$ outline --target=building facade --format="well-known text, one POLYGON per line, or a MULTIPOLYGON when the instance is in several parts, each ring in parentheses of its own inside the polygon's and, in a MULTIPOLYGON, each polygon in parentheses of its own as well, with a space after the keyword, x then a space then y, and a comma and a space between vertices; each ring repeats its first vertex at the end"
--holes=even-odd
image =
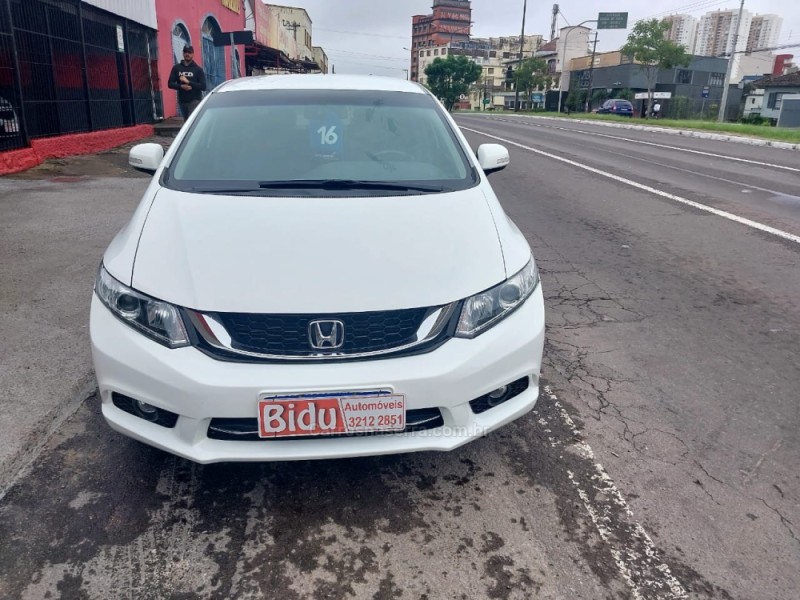
MULTIPOLYGON (((520 35, 507 36, 484 38, 473 38, 467 43, 456 44, 462 47, 483 50, 487 49, 495 51, 500 54, 502 59, 518 59, 520 51, 520 35)), ((523 40, 522 49, 523 58, 528 58, 533 57, 535 53, 543 44, 543 35, 526 35, 523 40)))
POLYGON ((570 61, 569 71, 579 71, 589 69, 594 62, 594 69, 604 67, 615 66, 632 62, 629 58, 623 55, 621 51, 609 51, 611 52, 596 53, 593 60, 591 55, 575 58, 570 61))
MULTIPOLYGON (((723 94, 728 60, 724 58, 691 56, 688 66, 662 70, 657 75, 655 91, 669 93, 671 98, 662 100, 662 114, 669 117, 684 118, 696 117, 713 113, 712 106, 718 107, 723 94)), ((596 107, 606 98, 612 98, 624 89, 633 92, 646 92, 648 85, 645 72, 638 64, 627 62, 621 57, 621 64, 595 68, 591 78, 592 105, 596 107)), ((589 69, 584 69, 572 71, 572 87, 574 91, 589 91, 589 69)), ((641 100, 635 104, 640 112, 645 108, 641 100)), ((732 110, 738 110, 738 101, 733 103, 732 110)))
POLYGON ((684 14, 675 14, 664 18, 670 25, 670 29, 666 34, 666 38, 684 47, 688 53, 693 53, 697 39, 698 19, 690 15, 684 14))
POLYGON ((737 54, 734 58, 734 66, 732 70, 732 76, 731 83, 737 84, 747 77, 758 76, 763 76, 772 73, 775 62, 775 55, 767 51, 749 53, 747 54, 737 54))
POLYGON ((155 122, 160 115, 162 100, 157 71, 159 52, 156 33, 156 10, 154 0, 144 0, 134 3, 117 0, 61 0, 57 2, 38 0, 0 0, 0 151, 24 148, 34 139, 70 134, 99 131, 155 122))
POLYGON ((541 46, 534 56, 546 60, 548 67, 548 72, 556 79, 557 89, 568 92, 570 85, 570 64, 573 59, 587 55, 589 51, 589 45, 590 29, 586 27, 565 27, 560 30, 559 37, 541 46))
POLYGON ((243 31, 245 27, 245 9, 243 0, 195 0, 191 2, 176 2, 172 0, 155 0, 158 25, 158 42, 160 53, 158 64, 158 73, 163 96, 163 118, 178 116, 177 92, 167 88, 168 78, 172 67, 182 60, 182 50, 185 45, 193 46, 195 53, 195 62, 205 70, 208 91, 228 79, 244 76, 244 45, 217 45, 223 38, 222 33, 243 31))
POLYGON ((410 79, 418 82, 420 73, 419 58, 419 52, 423 49, 446 46, 458 42, 464 42, 469 41, 471 33, 471 18, 472 10, 470 0, 433 0, 433 14, 425 15, 416 15, 412 17, 412 35, 410 79))
POLYGON ((245 28, 253 32, 254 42, 246 48, 246 75, 254 75, 284 73, 328 73, 328 56, 321 47, 313 45, 313 24, 310 16, 304 8, 267 4, 260 0, 245 0, 249 8, 245 28))
MULTIPOLYGON (((418 64, 418 82, 427 85, 426 68, 438 58, 446 58, 451 55, 463 55, 481 67, 482 73, 478 81, 473 85, 469 98, 469 107, 464 99, 461 108, 478 108, 492 106, 505 106, 502 94, 514 91, 513 72, 519 64, 520 46, 520 36, 506 36, 493 38, 473 38, 468 41, 420 49, 417 54, 418 64)), ((524 37, 522 48, 523 59, 534 57, 542 42, 542 35, 529 35, 524 37)))
POLYGON ((776 56, 774 66, 772 71, 772 75, 777 76, 788 74, 797 70, 797 66, 793 63, 794 55, 790 54, 781 54, 776 56))
POLYGON ((739 24, 738 10, 719 10, 708 13, 701 18, 698 29, 697 40, 694 51, 695 55, 712 57, 719 56, 726 56, 734 52, 744 52, 747 47, 751 23, 753 15, 745 9, 742 14, 742 24, 736 44, 734 49, 734 42, 739 24))
POLYGON ((755 15, 752 19, 746 47, 747 52, 754 52, 760 50, 773 48, 775 46, 783 24, 783 19, 779 15, 771 14, 765 15, 755 15))
POLYGON ((783 105, 783 99, 787 96, 792 96, 800 94, 800 72, 796 72, 785 75, 767 77, 754 83, 753 87, 764 90, 764 96, 763 105, 760 112, 760 116, 773 122, 777 123, 780 118, 783 105))
POLYGON ((313 46, 312 48, 313 62, 317 65, 320 72, 326 74, 329 72, 329 60, 327 54, 321 46, 313 46))

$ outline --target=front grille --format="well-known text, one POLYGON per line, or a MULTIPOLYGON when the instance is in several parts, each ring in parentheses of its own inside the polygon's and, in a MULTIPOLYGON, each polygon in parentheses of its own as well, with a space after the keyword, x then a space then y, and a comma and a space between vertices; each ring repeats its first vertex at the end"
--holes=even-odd
POLYGON ((257 441, 278 442, 286 440, 323 439, 372 436, 423 431, 437 428, 444 425, 442 414, 438 408, 429 408, 425 409, 408 410, 406 414, 406 428, 399 432, 378 432, 351 434, 342 434, 323 436, 307 436, 283 438, 260 438, 258 434, 258 420, 254 418, 216 418, 211 420, 207 434, 208 439, 228 441, 257 441))
POLYGON ((321 352, 312 348, 309 338, 309 327, 311 322, 322 319, 340 321, 344 324, 344 345, 334 351, 338 354, 359 354, 391 350, 417 341, 417 333, 424 320, 437 309, 419 308, 391 311, 314 315, 216 313, 217 317, 232 338, 231 346, 236 350, 274 356, 303 357, 321 352))

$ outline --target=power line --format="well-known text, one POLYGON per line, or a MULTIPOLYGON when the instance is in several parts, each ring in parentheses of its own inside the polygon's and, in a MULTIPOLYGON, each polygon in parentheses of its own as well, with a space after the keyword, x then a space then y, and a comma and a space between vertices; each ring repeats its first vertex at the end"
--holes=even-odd
POLYGON ((408 69, 396 67, 390 67, 372 64, 362 63, 345 59, 336 59, 335 63, 338 64, 342 63, 356 65, 371 68, 400 71, 407 71, 408 69))
POLYGON ((657 13, 638 19, 636 22, 648 20, 655 18, 670 16, 670 15, 684 13, 690 13, 702 11, 707 11, 712 8, 719 5, 725 4, 728 0, 700 0, 700 1, 657 13))
POLYGON ((364 58, 384 60, 398 61, 402 61, 407 62, 409 58, 402 58, 378 55, 368 54, 369 53, 356 52, 340 49, 330 48, 326 47, 325 50, 332 53, 343 54, 360 58, 364 58))
MULTIPOLYGON (((760 48, 749 51, 736 51, 735 54, 742 54, 749 53, 773 51, 786 49, 800 47, 800 42, 794 42, 771 47, 767 48, 760 48)), ((728 56, 726 54, 722 56, 728 56)))
POLYGON ((313 31, 323 31, 343 34, 354 35, 383 38, 390 38, 408 40, 410 36, 400 36, 384 34, 378 34, 362 32, 347 31, 315 27, 313 31))

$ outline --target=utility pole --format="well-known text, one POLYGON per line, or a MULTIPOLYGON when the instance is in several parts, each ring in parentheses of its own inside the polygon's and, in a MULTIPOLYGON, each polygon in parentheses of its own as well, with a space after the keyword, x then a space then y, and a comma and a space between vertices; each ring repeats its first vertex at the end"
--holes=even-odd
POLYGON ((597 44, 598 40, 598 33, 599 32, 595 31, 595 36, 591 58, 589 73, 589 80, 588 84, 587 97, 585 107, 585 112, 589 114, 591 107, 593 77, 594 65, 595 61, 597 44))
POLYGON ((729 61, 727 67, 726 76, 724 82, 723 91, 718 118, 719 123, 725 122, 729 89, 731 81, 735 55, 741 30, 744 6, 745 0, 741 0, 736 29, 733 39, 733 44, 732 49, 729 55, 729 61))
POLYGON ((554 40, 556 37, 558 20, 558 16, 560 12, 559 4, 554 4, 553 6, 551 26, 551 32, 550 41, 554 40))
MULTIPOLYGON (((520 40, 520 44, 518 66, 518 70, 522 67, 523 55, 525 32, 525 25, 527 5, 527 0, 524 0, 523 10, 522 25, 520 40)), ((514 112, 519 112, 520 108, 519 95, 519 86, 515 81, 515 101, 514 112)))

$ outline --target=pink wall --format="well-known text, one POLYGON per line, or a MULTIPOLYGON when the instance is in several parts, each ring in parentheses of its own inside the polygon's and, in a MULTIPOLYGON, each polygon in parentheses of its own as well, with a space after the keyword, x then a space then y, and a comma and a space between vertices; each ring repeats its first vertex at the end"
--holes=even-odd
MULTIPOLYGON (((176 91, 167 87, 169 75, 174 63, 172 49, 172 32, 177 22, 186 28, 195 51, 195 62, 204 68, 202 36, 201 32, 204 22, 208 16, 214 17, 223 32, 244 30, 245 20, 245 4, 244 0, 169 0, 156 0, 156 7, 158 26, 159 66, 158 71, 164 106, 164 117, 169 118, 178 115, 176 91), (238 14, 225 6, 228 5, 238 6, 239 10, 238 14)), ((225 78, 231 80, 231 46, 221 47, 225 53, 225 78)), ((244 63, 245 59, 244 46, 235 46, 239 49, 240 63, 240 76, 244 75, 244 63)))

